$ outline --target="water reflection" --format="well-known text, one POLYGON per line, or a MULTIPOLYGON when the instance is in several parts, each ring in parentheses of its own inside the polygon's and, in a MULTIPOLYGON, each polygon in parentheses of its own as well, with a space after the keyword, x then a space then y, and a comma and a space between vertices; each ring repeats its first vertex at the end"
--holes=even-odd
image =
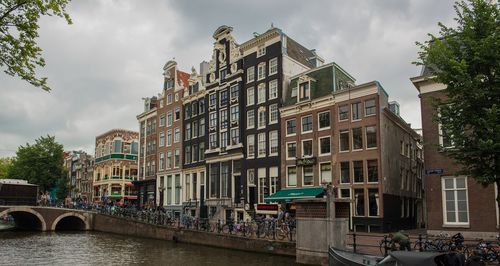
POLYGON ((294 265, 294 258, 253 253, 185 244, 149 239, 127 237, 118 235, 94 232, 52 232, 48 233, 11 231, 13 232, 0 232, 0 265, 7 265, 239 265, 294 265))

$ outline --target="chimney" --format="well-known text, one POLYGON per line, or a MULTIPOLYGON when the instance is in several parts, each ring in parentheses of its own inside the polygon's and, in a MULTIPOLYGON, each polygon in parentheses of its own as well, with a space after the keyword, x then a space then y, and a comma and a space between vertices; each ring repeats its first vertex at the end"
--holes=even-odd
POLYGON ((400 116, 400 106, 398 102, 396 101, 393 101, 389 102, 389 107, 390 111, 391 111, 398 116, 400 116))

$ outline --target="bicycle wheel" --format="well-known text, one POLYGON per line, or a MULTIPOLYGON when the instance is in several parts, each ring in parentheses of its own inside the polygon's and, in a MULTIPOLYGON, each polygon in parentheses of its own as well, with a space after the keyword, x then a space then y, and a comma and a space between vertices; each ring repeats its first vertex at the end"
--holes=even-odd
POLYGON ((282 240, 286 238, 288 234, 288 231, 280 228, 281 229, 276 230, 276 236, 278 240, 282 240))
POLYGON ((229 232, 231 231, 229 225, 224 225, 222 228, 222 232, 225 234, 231 233, 229 232))

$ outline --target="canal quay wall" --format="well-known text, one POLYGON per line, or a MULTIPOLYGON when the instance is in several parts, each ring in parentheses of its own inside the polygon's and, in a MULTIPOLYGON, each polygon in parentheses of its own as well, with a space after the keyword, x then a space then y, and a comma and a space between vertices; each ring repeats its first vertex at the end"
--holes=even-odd
POLYGON ((93 230, 98 231, 138 237, 175 241, 183 243, 195 244, 222 248, 226 248, 244 251, 264 253, 296 257, 296 250, 295 243, 291 242, 286 242, 247 238, 230 235, 220 234, 184 229, 173 228, 164 226, 154 225, 143 222, 125 219, 103 214, 95 214, 93 221, 93 230))

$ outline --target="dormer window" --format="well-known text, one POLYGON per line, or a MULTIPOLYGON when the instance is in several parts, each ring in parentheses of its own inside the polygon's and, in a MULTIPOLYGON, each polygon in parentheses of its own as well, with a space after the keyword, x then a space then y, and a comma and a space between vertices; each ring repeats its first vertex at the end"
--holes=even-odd
POLYGON ((258 57, 262 56, 266 54, 266 47, 264 46, 259 46, 257 52, 257 57, 258 57))
POLYGON ((300 85, 299 86, 300 100, 301 101, 309 100, 310 98, 310 88, 309 81, 298 84, 300 85))

